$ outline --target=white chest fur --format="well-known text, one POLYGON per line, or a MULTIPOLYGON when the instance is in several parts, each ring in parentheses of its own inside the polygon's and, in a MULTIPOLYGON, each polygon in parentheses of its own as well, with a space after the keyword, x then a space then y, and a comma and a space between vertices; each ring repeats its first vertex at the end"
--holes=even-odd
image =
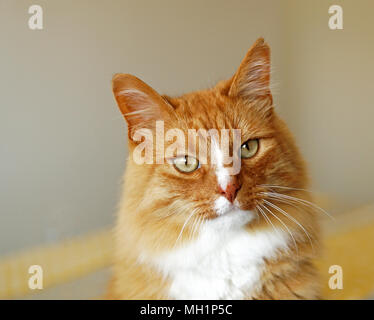
POLYGON ((156 259, 152 259, 152 263, 166 276, 172 279, 169 294, 170 298, 179 299, 241 299, 248 295, 259 287, 261 274, 264 267, 264 258, 275 258, 279 249, 287 249, 288 237, 281 229, 277 232, 271 229, 251 233, 244 229, 244 225, 254 218, 253 212, 235 211, 224 215, 206 223, 201 229, 198 238, 194 241, 163 254, 156 259))

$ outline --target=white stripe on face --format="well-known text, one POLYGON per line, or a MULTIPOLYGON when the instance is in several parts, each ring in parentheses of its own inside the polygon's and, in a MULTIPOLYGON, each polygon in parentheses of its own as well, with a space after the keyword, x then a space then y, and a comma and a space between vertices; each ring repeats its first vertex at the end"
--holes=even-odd
POLYGON ((228 169, 224 167, 224 157, 223 153, 215 139, 212 139, 213 146, 212 146, 214 151, 213 155, 215 158, 216 169, 215 171, 217 178, 218 183, 221 188, 221 189, 225 191, 230 181, 230 176, 229 171, 228 169))

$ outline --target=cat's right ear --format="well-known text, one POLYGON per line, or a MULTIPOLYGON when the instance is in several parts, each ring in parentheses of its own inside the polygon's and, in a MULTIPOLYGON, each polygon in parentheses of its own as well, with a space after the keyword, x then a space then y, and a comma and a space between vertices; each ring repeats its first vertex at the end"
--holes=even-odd
POLYGON ((231 86, 229 90, 229 96, 242 98, 249 102, 257 102, 261 106, 267 106, 272 105, 272 96, 270 90, 270 48, 263 38, 259 38, 251 47, 242 61, 235 75, 231 80, 231 86))
POLYGON ((128 124, 128 135, 131 140, 136 130, 143 128, 154 129, 156 120, 166 120, 171 117, 173 111, 173 107, 153 89, 135 76, 127 74, 115 74, 112 80, 112 87, 114 95, 120 110, 128 124))

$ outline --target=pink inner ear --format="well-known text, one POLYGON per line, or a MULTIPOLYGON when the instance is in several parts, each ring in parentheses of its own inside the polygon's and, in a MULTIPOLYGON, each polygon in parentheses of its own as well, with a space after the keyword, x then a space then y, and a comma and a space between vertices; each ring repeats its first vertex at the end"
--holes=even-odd
POLYGON ((253 62, 250 62, 244 75, 239 86, 239 94, 240 94, 246 97, 255 99, 256 97, 268 95, 270 92, 269 88, 270 74, 270 68, 269 61, 260 57, 259 59, 253 62))
POLYGON ((143 127, 150 128, 153 126, 152 122, 160 117, 159 113, 160 113, 158 105, 145 93, 137 89, 131 88, 128 88, 121 90, 116 93, 116 98, 119 103, 119 107, 128 124, 129 132, 129 137, 132 138, 135 131, 143 127))
POLYGON ((242 62, 234 77, 229 94, 232 96, 240 96, 250 101, 270 95, 270 49, 268 45, 264 43, 263 39, 256 40, 256 42, 248 52, 242 62))
POLYGON ((129 137, 132 137, 134 130, 144 127, 152 129, 156 120, 166 120, 170 114, 172 109, 158 93, 142 81, 134 76, 126 74, 118 74, 113 77, 113 92, 118 105, 128 124, 129 130, 129 137))
POLYGON ((143 120, 144 121, 150 120, 154 115, 157 110, 157 105, 151 100, 147 94, 136 89, 125 89, 118 92, 118 95, 123 97, 125 101, 126 110, 121 110, 126 119, 130 118, 138 118, 139 121, 143 120))

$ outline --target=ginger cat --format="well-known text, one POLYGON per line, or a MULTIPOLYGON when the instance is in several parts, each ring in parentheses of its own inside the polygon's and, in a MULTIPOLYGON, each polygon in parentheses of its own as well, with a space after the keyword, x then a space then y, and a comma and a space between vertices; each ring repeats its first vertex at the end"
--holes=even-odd
MULTIPOLYGON (((250 49, 232 78, 219 83, 213 88, 176 97, 162 96, 146 84, 132 75, 118 74, 113 77, 113 93, 128 126, 129 155, 124 181, 124 189, 115 230, 116 246, 114 274, 108 293, 110 299, 315 299, 319 298, 318 277, 312 261, 318 250, 319 229, 316 215, 309 193, 304 191, 308 182, 305 164, 286 125, 275 113, 270 87, 270 49, 263 39, 258 39, 250 49), (188 148, 161 163, 157 161, 160 151, 152 142, 157 129, 156 121, 162 121, 166 130, 176 128, 187 136, 188 129, 216 129, 220 137, 224 129, 240 129, 240 145, 235 148, 232 136, 229 141, 230 153, 239 155, 240 171, 234 172, 224 163, 219 144, 211 140, 207 143, 212 150, 205 163, 188 148), (146 138, 139 139, 139 132, 153 135, 146 146, 153 152, 146 163, 138 164, 134 156, 146 138)), ((164 150, 174 142, 162 136, 164 150)))

